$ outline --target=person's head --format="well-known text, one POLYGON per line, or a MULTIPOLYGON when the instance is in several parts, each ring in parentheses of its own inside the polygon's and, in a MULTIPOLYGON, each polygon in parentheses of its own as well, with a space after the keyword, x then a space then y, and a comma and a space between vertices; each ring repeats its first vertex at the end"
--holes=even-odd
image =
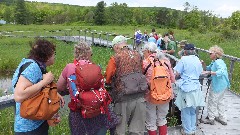
POLYGON ((155 28, 152 28, 152 33, 155 33, 156 32, 155 28))
POLYGON ((91 46, 86 42, 84 40, 80 40, 80 41, 79 43, 74 45, 74 58, 77 60, 91 60, 92 52, 91 46))
POLYGON ((121 35, 120 36, 116 36, 113 40, 112 43, 114 51, 117 52, 122 49, 128 46, 127 43, 127 38, 121 35))
POLYGON ((165 32, 164 37, 168 37, 169 35, 170 34, 166 33, 165 32))
POLYGON ((47 40, 43 39, 35 39, 35 41, 30 43, 31 49, 28 55, 28 58, 35 60, 39 62, 45 63, 47 67, 48 66, 54 64, 55 54, 55 49, 56 49, 55 45, 47 40))
POLYGON ((144 34, 147 34, 147 30, 146 31, 145 29, 144 34))
POLYGON ((183 49, 186 43, 187 44, 188 44, 187 40, 181 40, 179 43, 179 47, 183 49))
POLYGON ((196 55, 195 46, 192 44, 187 44, 184 46, 184 50, 183 55, 185 56, 192 55, 196 55))
POLYGON ((157 47, 157 45, 153 42, 149 42, 145 43, 142 50, 144 57, 145 58, 146 58, 150 55, 154 53, 156 53, 157 47))
POLYGON ((209 51, 210 55, 210 58, 213 60, 223 57, 221 56, 224 54, 223 49, 216 45, 215 45, 211 47, 210 47, 209 51))
POLYGON ((149 37, 153 37, 154 36, 152 32, 151 34, 150 32, 149 37))
POLYGON ((138 29, 137 33, 142 34, 140 29, 139 31, 138 29))
POLYGON ((166 56, 165 55, 161 50, 157 49, 156 54, 156 58, 160 59, 158 60, 165 59, 166 59, 166 56))

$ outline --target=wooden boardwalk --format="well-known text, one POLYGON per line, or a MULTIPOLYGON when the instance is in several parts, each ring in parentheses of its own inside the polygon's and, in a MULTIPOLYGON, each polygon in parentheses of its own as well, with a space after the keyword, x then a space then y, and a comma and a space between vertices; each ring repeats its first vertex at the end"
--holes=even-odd
MULTIPOLYGON (((224 96, 225 107, 225 111, 227 119, 227 124, 228 125, 224 126, 219 123, 215 121, 215 125, 211 125, 207 124, 199 123, 199 128, 203 131, 204 135, 240 135, 240 96, 239 96, 235 94, 230 91, 226 91, 225 95, 224 96)), ((207 114, 207 105, 204 109, 203 116, 203 118, 206 118, 207 114)), ((204 94, 206 94, 207 89, 206 85, 204 85, 203 90, 204 94)), ((198 117, 200 120, 200 118, 202 111, 203 110, 199 110, 199 114, 198 117)))
MULTIPOLYGON (((217 122, 215 122, 215 125, 203 124, 198 121, 198 129, 196 133, 196 135, 240 135, 240 96, 239 96, 235 94, 230 91, 226 91, 224 98, 225 106, 226 104, 226 110, 225 108, 227 119, 228 125, 224 126, 217 122)), ((51 38, 57 38, 55 39, 60 40, 74 42, 78 42, 80 39, 85 40, 85 38, 88 43, 92 44, 92 39, 91 37, 77 36, 54 36, 51 38)), ((11 96, 5 97, 0 97, 0 107, 6 107, 13 103, 12 94, 11 96), (9 104, 6 106, 2 105, 4 104, 9 104)), ((98 38, 94 38, 94 45, 106 46, 107 47, 112 47, 112 43, 109 41, 103 40, 98 38)), ((173 127, 169 127, 168 130, 168 135, 181 135, 180 131, 181 127, 181 125, 179 126, 173 127)), ((206 79, 204 79, 202 88, 204 96, 206 95, 207 90, 206 79)), ((207 115, 207 106, 205 106, 203 113, 203 120, 207 115)), ((202 109, 200 109, 199 112, 198 119, 200 119, 202 113, 202 109)))
MULTIPOLYGON (((217 122, 215 122, 215 125, 203 124, 198 121, 198 128, 196 134, 197 135, 240 135, 240 96, 239 96, 235 94, 230 91, 226 91, 224 98, 224 100, 226 103, 226 113, 228 125, 224 126, 217 122)), ((111 47, 112 46, 111 42, 104 40, 100 40, 99 38, 95 38, 94 40, 95 44, 103 46, 111 47)), ((182 126, 176 126, 178 127, 169 128, 168 131, 168 135, 181 135, 180 131, 181 127, 182 126)), ((204 79, 202 88, 204 96, 206 96, 207 88, 206 81, 208 80, 204 79)), ((207 103, 206 104, 206 105, 203 112, 203 119, 206 118, 207 114, 207 103)), ((202 112, 201 108, 200 107, 199 112, 198 119, 200 119, 202 112)), ((88 42, 92 43, 92 39, 91 38, 87 38, 88 42)), ((75 36, 75 41, 79 40, 79 38, 75 36)), ((208 96, 208 93, 207 95, 206 102, 207 102, 208 96)), ((81 37, 81 39, 85 39, 83 38, 81 37)))

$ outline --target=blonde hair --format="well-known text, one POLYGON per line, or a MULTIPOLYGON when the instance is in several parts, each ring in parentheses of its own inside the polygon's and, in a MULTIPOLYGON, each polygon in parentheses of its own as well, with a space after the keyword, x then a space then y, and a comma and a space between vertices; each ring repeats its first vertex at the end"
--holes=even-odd
POLYGON ((209 52, 211 52, 215 54, 217 58, 221 58, 224 53, 222 48, 216 45, 215 45, 211 47, 210 46, 209 52))
POLYGON ((81 39, 79 43, 74 45, 74 57, 76 60, 80 60, 82 59, 86 60, 90 60, 90 55, 91 57, 92 51, 91 46, 86 42, 82 40, 81 39))

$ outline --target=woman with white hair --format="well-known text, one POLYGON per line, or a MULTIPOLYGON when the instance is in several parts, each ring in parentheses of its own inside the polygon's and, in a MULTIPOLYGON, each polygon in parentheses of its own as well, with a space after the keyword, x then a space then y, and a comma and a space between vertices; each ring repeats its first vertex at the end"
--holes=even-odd
POLYGON ((202 65, 199 59, 196 55, 195 48, 193 44, 186 44, 183 51, 183 55, 174 68, 174 69, 176 76, 180 76, 181 80, 180 78, 177 82, 178 90, 177 96, 175 101, 175 105, 181 110, 181 118, 183 130, 181 130, 182 134, 185 135, 191 135, 195 134, 196 130, 196 107, 200 106, 204 106, 204 98, 201 89, 201 85, 199 81, 199 78, 203 70, 202 65))
MULTIPOLYGON (((155 130, 159 129, 159 135, 166 135, 167 133, 167 122, 166 117, 168 113, 169 107, 169 102, 168 102, 164 104, 154 104, 149 101, 149 98, 150 92, 148 92, 145 97, 146 101, 146 109, 147 107, 146 114, 146 127, 148 131, 149 135, 156 135, 157 133, 157 131, 155 130)), ((173 83, 175 82, 175 78, 173 72, 170 62, 159 49, 158 49, 156 44, 152 42, 149 42, 144 45, 143 52, 144 57, 143 64, 143 72, 145 72, 146 78, 149 85, 150 85, 151 76, 153 71, 153 66, 148 67, 148 66, 152 60, 157 59, 162 63, 164 63, 163 65, 167 70, 169 74, 168 74, 171 81, 173 83)))
POLYGON ((212 82, 211 80, 211 85, 209 94, 208 103, 208 119, 204 121, 205 124, 209 124, 213 125, 215 124, 214 121, 215 120, 219 122, 223 125, 227 125, 225 113, 225 107, 223 98, 224 96, 225 91, 230 87, 230 83, 229 81, 227 67, 225 63, 221 58, 223 54, 223 52, 222 48, 221 48, 216 45, 212 47, 210 47, 209 51, 210 57, 212 60, 211 64, 210 65, 206 67, 206 69, 211 76, 212 82), (217 113, 218 117, 215 116, 217 113))

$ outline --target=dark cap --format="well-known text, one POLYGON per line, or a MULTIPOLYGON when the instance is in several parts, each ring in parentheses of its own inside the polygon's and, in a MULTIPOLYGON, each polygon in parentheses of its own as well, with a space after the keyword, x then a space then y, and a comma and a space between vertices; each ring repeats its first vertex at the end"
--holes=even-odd
POLYGON ((195 50, 195 48, 193 44, 187 44, 184 46, 184 50, 195 50))

